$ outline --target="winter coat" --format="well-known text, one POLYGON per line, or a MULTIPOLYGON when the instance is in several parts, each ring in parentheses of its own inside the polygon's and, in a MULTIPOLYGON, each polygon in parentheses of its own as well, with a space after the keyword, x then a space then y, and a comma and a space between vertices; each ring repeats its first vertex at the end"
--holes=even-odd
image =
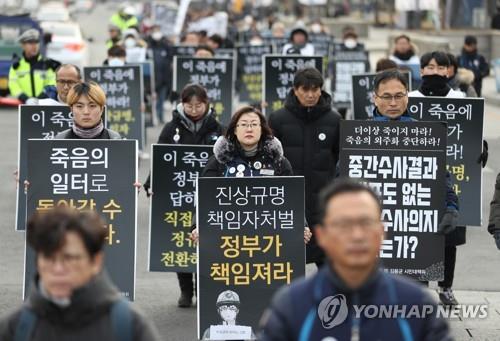
POLYGON ((468 53, 464 50, 462 50, 462 54, 456 57, 459 64, 459 66, 470 70, 474 73, 474 87, 478 95, 481 96, 482 82, 483 78, 489 75, 490 69, 485 57, 477 53, 468 53))
MULTIPOLYGON (((437 305, 425 289, 405 278, 385 273, 380 269, 376 269, 359 289, 353 290, 347 286, 329 264, 322 267, 315 275, 294 281, 291 285, 282 287, 275 295, 269 307, 262 316, 259 340, 264 341, 319 340, 353 340, 352 332, 355 328, 354 321, 358 322, 359 340, 410 340, 427 341, 452 340, 448 326, 444 319, 436 317, 437 305), (368 318, 362 313, 360 319, 354 319, 355 313, 353 305, 366 305, 406 307, 406 313, 416 306, 421 313, 423 305, 433 308, 433 314, 428 314, 421 318, 415 314, 401 318, 368 318), (337 297, 337 302, 333 298, 325 304, 324 298, 337 297), (336 322, 333 327, 323 326, 331 322, 336 322), (323 318, 319 317, 322 312, 326 314, 323 318)), ((373 314, 372 308, 368 310, 373 314)))
POLYGON ((270 138, 260 142, 258 148, 257 154, 251 157, 247 157, 239 145, 230 141, 225 137, 221 136, 214 145, 214 154, 208 161, 203 171, 201 176, 206 177, 236 177, 259 176, 289 176, 293 175, 292 168, 289 161, 284 157, 282 145, 277 138, 270 138))
MULTIPOLYGON (((34 281, 29 295, 23 306, 31 309, 37 317, 37 322, 33 330, 30 340, 35 341, 57 340, 62 341, 113 340, 116 334, 111 322, 110 309, 115 302, 121 299, 120 294, 105 272, 101 272, 86 285, 74 292, 71 297, 71 303, 67 308, 60 307, 42 295, 40 291, 38 278, 34 281)), ((132 315, 132 329, 133 335, 132 340, 139 341, 149 341, 160 340, 158 333, 154 325, 131 304, 128 305, 132 315)), ((21 307, 0 321, 0 341, 13 340, 20 316, 21 307)))
MULTIPOLYGON (((466 243, 466 231, 465 226, 457 226, 455 230, 445 235, 445 246, 456 246, 461 245, 466 243)), ((446 208, 453 209, 459 211, 459 204, 458 197, 454 191, 450 172, 446 170, 446 208)), ((390 119, 382 115, 378 112, 377 108, 374 108, 373 115, 373 121, 390 121, 390 119)), ((395 121, 417 121, 409 115, 408 111, 407 111, 395 121)))
MULTIPOLYGON (((287 97, 283 108, 270 114, 269 122, 275 136, 282 142, 285 155, 290 161, 294 175, 303 175, 305 179, 305 196, 306 218, 311 228, 319 223, 318 200, 318 194, 324 186, 334 179, 339 152, 339 131, 341 116, 331 107, 331 96, 323 91, 317 104, 312 107, 305 107, 300 104, 292 89, 287 97)), ((322 250, 317 246, 314 235, 307 245, 307 263, 320 261, 324 258, 322 250)))
MULTIPOLYGON (((215 119, 215 112, 211 107, 206 115, 198 122, 194 122, 185 115, 182 104, 179 104, 173 113, 173 117, 171 121, 165 124, 161 132, 157 144, 171 144, 194 145, 212 145, 217 141, 218 137, 222 135, 224 131, 224 127, 215 119)), ((144 187, 148 193, 150 186, 150 175, 144 184, 144 187)))
POLYGON ((153 60, 154 67, 155 83, 155 91, 159 91, 163 86, 167 87, 167 93, 169 93, 171 88, 172 82, 172 72, 173 50, 171 46, 165 38, 159 41, 156 41, 152 39, 148 39, 148 53, 149 59, 153 60))

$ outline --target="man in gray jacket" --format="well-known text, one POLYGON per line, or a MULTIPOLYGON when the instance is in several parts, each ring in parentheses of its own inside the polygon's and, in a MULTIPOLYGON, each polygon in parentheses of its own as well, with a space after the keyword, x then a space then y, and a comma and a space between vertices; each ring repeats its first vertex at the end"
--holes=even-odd
POLYGON ((59 208, 53 211, 36 215, 30 219, 27 228, 27 241, 36 253, 37 274, 28 297, 24 304, 14 312, 0 320, 0 340, 33 341, 43 340, 74 341, 86 340, 155 341, 160 339, 155 327, 127 301, 123 299, 117 289, 112 283, 103 269, 103 249, 106 233, 102 219, 94 212, 81 212, 65 208, 59 208))

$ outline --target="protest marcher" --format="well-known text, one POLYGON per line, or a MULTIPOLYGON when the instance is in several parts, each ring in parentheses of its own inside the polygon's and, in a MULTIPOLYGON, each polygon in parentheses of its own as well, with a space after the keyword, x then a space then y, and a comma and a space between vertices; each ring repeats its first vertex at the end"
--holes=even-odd
MULTIPOLYGON (((197 84, 188 84, 182 90, 180 96, 181 103, 179 103, 174 111, 172 120, 164 126, 158 140, 158 144, 213 145, 223 133, 224 127, 215 119, 215 111, 210 105, 208 96, 206 90, 201 86, 197 84)), ((178 307, 191 307, 194 291, 194 287, 193 274, 188 272, 177 273, 181 291, 181 295, 178 301, 178 307)), ((150 188, 150 176, 143 185, 147 195, 151 195, 150 188)))
POLYGON ((207 39, 207 45, 214 50, 225 47, 224 46, 224 39, 218 34, 214 34, 207 39))
POLYGON ((466 97, 478 97, 478 96, 473 86, 474 80, 474 73, 470 70, 464 68, 460 68, 457 59, 453 54, 449 53, 447 55, 450 61, 450 65, 448 69, 448 83, 452 89, 462 91, 466 97))
POLYGON ((126 62, 126 52, 125 48, 119 45, 115 45, 108 49, 107 54, 107 58, 108 59, 104 60, 103 65, 116 66, 124 66, 126 62))
POLYGON ((135 27, 132 27, 122 32, 124 38, 123 43, 124 47, 127 48, 142 47, 146 47, 147 43, 140 37, 139 33, 135 27))
POLYGON ((0 340, 84 340, 139 340, 146 341, 161 340, 154 325, 140 312, 123 298, 107 274, 103 266, 106 231, 103 227, 105 223, 96 212, 83 212, 67 208, 60 207, 52 211, 35 214, 27 224, 27 242, 35 250, 37 273, 31 286, 31 290, 25 303, 15 311, 0 321, 0 340))
POLYGON ((438 51, 434 51, 422 55, 420 62, 420 71, 422 79, 420 86, 417 90, 411 91, 408 95, 411 97, 416 97, 435 96, 453 98, 462 98, 466 95, 461 91, 453 90, 448 83, 448 69, 450 66, 450 60, 445 52, 438 51))
POLYGON ((488 231, 494 238, 497 249, 500 250, 500 172, 497 176, 493 198, 490 204, 490 213, 489 218, 488 231))
POLYGON ((484 57, 478 53, 477 40, 478 39, 474 36, 469 35, 465 37, 464 44, 462 49, 462 53, 457 57, 459 66, 473 71, 474 75, 474 87, 478 96, 481 97, 482 83, 483 78, 489 75, 490 70, 489 65, 484 57))
POLYGON ((120 7, 118 12, 112 15, 110 19, 110 23, 118 27, 120 30, 122 32, 129 28, 133 26, 137 26, 139 22, 135 15, 136 15, 135 8, 127 4, 122 4, 120 7))
MULTIPOLYGON (((232 117, 224 136, 219 137, 214 146, 214 155, 210 157, 202 173, 202 177, 243 177, 266 176, 293 176, 292 166, 284 154, 280 140, 275 137, 264 115, 258 110, 250 106, 244 106, 235 112, 232 117)), ((304 232, 305 243, 309 242, 312 235, 307 226, 304 232)), ((198 238, 198 231, 196 227, 192 232, 192 237, 196 242, 198 238)))
POLYGON ((181 44, 183 45, 196 46, 200 44, 200 37, 199 33, 195 32, 186 32, 181 38, 181 44))
POLYGON ((394 40, 394 49, 392 53, 389 58, 395 62, 402 69, 407 69, 411 71, 413 84, 418 85, 421 79, 419 71, 420 60, 417 54, 417 50, 416 46, 412 43, 410 37, 404 34, 397 36, 394 40))
POLYGON ((284 24, 284 23, 277 21, 273 23, 271 29, 271 33, 272 37, 277 38, 285 38, 286 32, 286 28, 284 24))
POLYGON ((106 102, 106 96, 103 90, 97 83, 91 82, 83 82, 73 86, 67 96, 67 103, 70 107, 73 114, 73 124, 72 128, 61 132, 54 137, 57 139, 121 139, 119 133, 109 129, 105 128, 102 120, 102 116, 106 102))
POLYGON ((262 316, 259 340, 324 340, 328 339, 345 340, 373 339, 386 340, 452 340, 446 321, 436 316, 437 305, 425 289, 407 279, 384 272, 379 261, 379 254, 384 234, 384 225, 381 219, 382 208, 380 200, 375 192, 369 187, 353 180, 339 180, 333 185, 329 185, 322 190, 320 200, 320 213, 318 223, 315 227, 318 242, 326 253, 328 262, 313 276, 297 280, 276 293, 269 307, 262 316), (380 318, 370 319, 362 314, 359 318, 355 313, 355 306, 363 305, 380 307, 391 305, 405 308, 407 312, 412 308, 430 307, 433 313, 425 315, 402 316, 400 314, 391 318, 380 318), (325 304, 325 299, 330 301, 325 304))
POLYGON ((342 48, 347 51, 361 51, 365 50, 363 45, 358 43, 358 36, 354 29, 349 27, 345 28, 343 34, 342 48))
POLYGON ((149 52, 154 64, 155 85, 156 101, 156 112, 159 123, 164 123, 164 113, 163 106, 166 99, 170 96, 172 84, 172 66, 173 54, 172 47, 167 38, 163 34, 160 29, 160 26, 156 25, 152 27, 151 32, 147 40, 149 52))
POLYGON ((382 58, 378 60, 376 64, 376 70, 375 70, 377 73, 383 71, 393 69, 397 69, 398 67, 398 65, 393 60, 386 58, 382 58))
MULTIPOLYGON (((438 282, 439 290, 439 297, 442 303, 446 305, 456 305, 458 303, 454 296, 452 289, 456 258, 456 246, 461 245, 465 243, 465 227, 461 226, 457 226, 458 220, 458 198, 452 186, 450 173, 447 171, 447 178, 446 211, 438 227, 438 232, 445 235, 444 281, 438 282)), ((384 121, 396 120, 399 121, 415 121, 408 113, 408 85, 402 73, 396 70, 382 72, 374 79, 374 99, 375 107, 373 115, 373 120, 384 121)), ((437 54, 437 58, 441 61, 437 65, 443 65, 442 55, 437 54)), ((443 74, 447 74, 447 70, 439 69, 435 66, 433 67, 443 74)), ((424 55, 422 58, 424 62, 431 57, 424 55)), ((424 75, 424 82, 421 84, 426 84, 426 79, 424 75)), ((447 58, 446 54, 443 55, 447 58)))
POLYGON ((491 29, 500 30, 500 3, 496 8, 496 13, 492 16, 491 23, 491 29))
MULTIPOLYGON (((324 81, 320 72, 314 68, 304 68, 295 74, 293 85, 285 100, 284 107, 270 114, 269 123, 276 137, 282 142, 284 151, 292 166, 294 175, 301 175, 305 176, 306 219, 311 227, 318 223, 317 196, 322 187, 334 178, 339 151, 339 129, 341 117, 332 107, 332 97, 322 90, 324 81)), ((316 244, 314 236, 307 247, 307 263, 315 262, 319 266, 323 264, 324 254, 316 244)))
POLYGON ((34 29, 28 29, 19 36, 18 41, 21 45, 23 51, 21 57, 14 53, 8 76, 8 86, 11 96, 18 99, 23 103, 36 104, 36 98, 47 98, 43 91, 46 86, 55 85, 55 71, 60 63, 54 60, 46 58, 40 53, 40 34, 38 30, 34 29))
POLYGON ((108 29, 109 37, 106 42, 106 48, 108 49, 116 45, 120 44, 122 36, 121 37, 121 32, 120 28, 116 25, 112 23, 108 25, 108 29))
POLYGON ((303 28, 298 27, 292 30, 290 34, 290 42, 284 45, 283 48, 282 54, 298 54, 306 56, 314 56, 314 46, 308 42, 308 35, 307 31, 303 28))
POLYGON ((38 100, 38 105, 67 105, 67 97, 70 89, 76 84, 82 82, 81 72, 78 66, 71 64, 63 64, 58 67, 55 72, 56 74, 56 86, 50 85, 45 87, 44 92, 47 98, 42 99, 38 100))

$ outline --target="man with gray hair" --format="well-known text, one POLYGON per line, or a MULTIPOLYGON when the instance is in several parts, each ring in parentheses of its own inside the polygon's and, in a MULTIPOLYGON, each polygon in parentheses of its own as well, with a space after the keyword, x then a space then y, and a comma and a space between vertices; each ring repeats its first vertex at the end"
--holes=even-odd
POLYGON ((71 64, 63 64, 56 69, 56 86, 52 85, 46 86, 44 89, 44 93, 47 98, 41 99, 38 101, 38 105, 67 105, 67 96, 71 88, 75 85, 82 82, 81 72, 78 66, 71 64))

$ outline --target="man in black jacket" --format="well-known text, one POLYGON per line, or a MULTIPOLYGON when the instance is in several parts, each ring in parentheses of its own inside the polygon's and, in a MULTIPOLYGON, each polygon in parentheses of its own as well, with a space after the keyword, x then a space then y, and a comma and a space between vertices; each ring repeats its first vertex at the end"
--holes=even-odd
POLYGON ((469 35, 465 37, 463 48, 461 55, 457 57, 459 64, 459 66, 470 70, 474 72, 474 87, 478 96, 481 97, 482 83, 482 79, 489 75, 490 70, 489 65, 484 56, 483 56, 478 53, 477 40, 478 39, 474 36, 469 35))
MULTIPOLYGON (((321 73, 315 68, 305 68, 297 72, 294 78, 293 89, 289 92, 283 108, 270 114, 269 121, 275 135, 282 143, 285 154, 292 166, 294 175, 303 175, 305 179, 306 216, 309 227, 318 224, 317 197, 322 187, 334 178, 336 165, 338 160, 339 146, 339 129, 341 117, 336 111, 332 110, 331 101, 331 96, 322 90, 323 80, 321 73)), ((324 262, 324 255, 322 251, 317 245, 314 236, 307 246, 307 263, 315 262, 319 266, 324 262)))

